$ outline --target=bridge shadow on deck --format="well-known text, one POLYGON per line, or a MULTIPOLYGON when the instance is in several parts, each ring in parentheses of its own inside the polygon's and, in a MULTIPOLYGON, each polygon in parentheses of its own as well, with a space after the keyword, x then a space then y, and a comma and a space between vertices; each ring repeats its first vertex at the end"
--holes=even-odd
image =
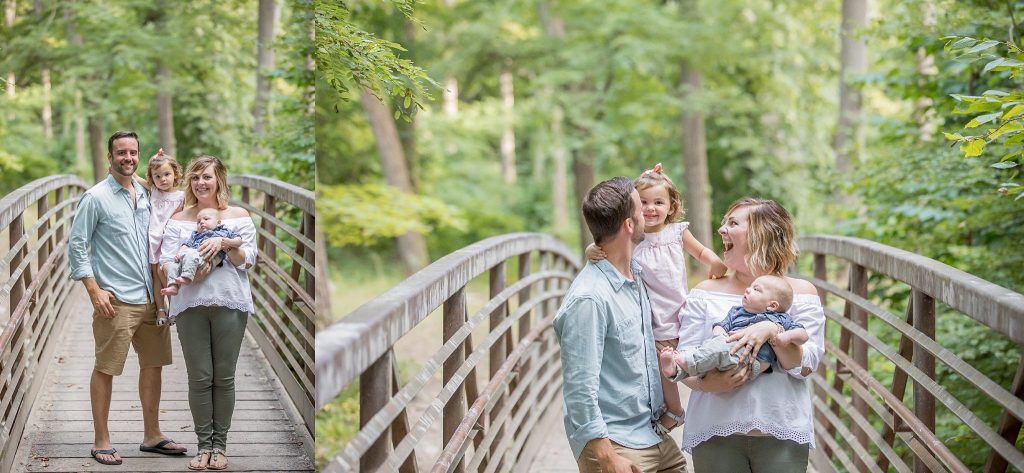
MULTIPOLYGON (((130 351, 123 375, 115 378, 109 425, 113 443, 124 460, 121 466, 103 466, 89 457, 93 439, 93 428, 89 399, 89 382, 94 361, 91 321, 92 309, 83 289, 76 287, 71 297, 75 304, 50 364, 40 393, 27 424, 14 465, 15 472, 37 472, 131 471, 136 472, 189 471, 186 465, 197 449, 187 397, 187 377, 176 330, 172 328, 174 364, 164 368, 160 416, 163 433, 189 448, 189 455, 174 457, 139 451, 143 428, 137 385, 139 366, 134 350, 130 351)), ((312 471, 312 441, 303 421, 251 336, 247 334, 239 359, 236 375, 236 405, 227 450, 230 471, 312 471)))

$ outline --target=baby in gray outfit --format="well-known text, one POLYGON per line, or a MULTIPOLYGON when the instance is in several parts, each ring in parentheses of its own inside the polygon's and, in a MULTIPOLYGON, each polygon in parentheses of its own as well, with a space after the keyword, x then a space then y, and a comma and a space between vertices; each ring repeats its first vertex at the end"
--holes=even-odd
POLYGON ((739 352, 731 353, 732 347, 738 342, 726 342, 727 334, 765 320, 778 324, 783 330, 761 346, 755 357, 747 357, 747 362, 751 364, 751 379, 768 370, 777 358, 772 346, 795 344, 801 345, 807 341, 808 334, 802 325, 794 321, 787 311, 792 303, 793 295, 792 288, 786 280, 778 276, 764 275, 754 280, 744 293, 741 306, 733 307, 725 319, 715 324, 713 330, 715 336, 696 347, 691 347, 678 351, 668 347, 663 348, 659 354, 662 361, 663 375, 673 381, 678 381, 687 376, 699 376, 713 369, 725 371, 735 368, 739 361, 739 352))
MULTIPOLYGON (((191 284, 198 269, 205 261, 198 249, 201 243, 210 238, 219 237, 224 238, 233 246, 241 245, 241 239, 238 234, 222 225, 219 210, 212 208, 201 209, 197 214, 197 228, 179 250, 175 258, 175 262, 167 267, 167 286, 161 290, 162 295, 172 296, 178 294, 180 286, 191 284)), ((220 250, 210 261, 211 266, 221 266, 226 255, 225 250, 220 250)))

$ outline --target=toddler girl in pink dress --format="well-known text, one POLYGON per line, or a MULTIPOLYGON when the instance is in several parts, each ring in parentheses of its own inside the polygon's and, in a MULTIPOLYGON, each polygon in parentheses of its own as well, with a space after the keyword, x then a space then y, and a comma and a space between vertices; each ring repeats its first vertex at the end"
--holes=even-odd
POLYGON ((164 325, 170 323, 167 314, 167 303, 161 291, 165 286, 166 278, 162 276, 162 272, 158 264, 165 226, 171 215, 181 210, 183 206, 184 192, 178 189, 182 179, 183 171, 179 163, 172 156, 164 154, 162 147, 149 161, 145 180, 140 180, 150 193, 151 214, 149 228, 149 261, 153 277, 154 291, 156 295, 158 311, 158 325, 164 325))

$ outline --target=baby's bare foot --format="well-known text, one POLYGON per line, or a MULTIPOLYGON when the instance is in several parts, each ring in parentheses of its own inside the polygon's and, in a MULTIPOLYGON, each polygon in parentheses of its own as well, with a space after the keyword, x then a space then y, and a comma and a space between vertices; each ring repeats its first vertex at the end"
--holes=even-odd
POLYGON ((173 295, 177 295, 179 291, 179 289, 177 285, 172 285, 164 288, 160 291, 162 295, 173 296, 173 295))
POLYGON ((671 378, 676 375, 678 369, 683 369, 685 372, 685 363, 681 359, 677 361, 678 352, 674 350, 666 349, 661 351, 659 355, 662 375, 667 378, 671 378))

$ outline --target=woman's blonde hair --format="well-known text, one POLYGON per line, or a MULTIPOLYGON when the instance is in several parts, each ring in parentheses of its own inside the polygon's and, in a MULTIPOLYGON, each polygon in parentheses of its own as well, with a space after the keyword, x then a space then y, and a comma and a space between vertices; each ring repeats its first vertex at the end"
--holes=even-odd
POLYGON ((198 200, 194 193, 191 183, 194 177, 201 174, 206 168, 212 165, 214 168, 214 173, 217 184, 217 200, 218 208, 222 210, 227 208, 230 196, 230 188, 227 181, 227 170, 223 163, 216 157, 208 155, 201 155, 190 161, 185 172, 185 206, 190 207, 198 204, 198 200))
POLYGON ((743 207, 751 207, 748 216, 748 230, 747 234, 748 252, 746 262, 750 270, 765 274, 782 275, 790 265, 795 262, 799 252, 796 242, 792 217, 786 209, 773 200, 754 198, 743 198, 734 202, 726 212, 723 223, 734 210, 743 207))
POLYGON ((667 175, 663 173, 661 163, 658 163, 654 168, 644 171, 634 182, 634 186, 637 191, 641 191, 656 186, 663 186, 666 190, 669 196, 670 202, 670 209, 666 217, 665 223, 674 223, 683 217, 684 212, 680 193, 673 181, 667 175))
POLYGON ((149 160, 147 167, 146 177, 151 186, 155 187, 153 172, 162 165, 169 164, 171 167, 174 174, 172 187, 177 188, 181 183, 183 175, 182 167, 173 156, 162 154, 153 157, 149 160))

